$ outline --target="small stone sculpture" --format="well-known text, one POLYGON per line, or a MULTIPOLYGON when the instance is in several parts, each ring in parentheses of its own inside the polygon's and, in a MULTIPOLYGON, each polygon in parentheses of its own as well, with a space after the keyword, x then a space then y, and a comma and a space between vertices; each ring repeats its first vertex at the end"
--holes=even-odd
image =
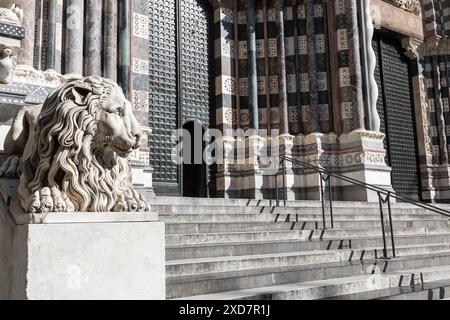
POLYGON ((17 62, 17 57, 14 52, 15 51, 13 48, 6 46, 0 45, 0 84, 7 84, 13 82, 14 73, 17 62))
POLYGON ((18 196, 22 207, 27 213, 69 212, 148 211, 149 209, 142 195, 133 188, 131 177, 131 168, 126 158, 133 150, 139 147, 142 132, 133 114, 130 102, 126 99, 120 87, 111 80, 98 77, 88 77, 83 79, 73 80, 61 86, 48 97, 41 108, 33 106, 24 107, 17 115, 5 141, 5 151, 9 157, 0 169, 0 176, 13 177, 20 177, 18 196))
POLYGON ((22 24, 23 19, 24 15, 23 16, 23 11, 20 7, 15 4, 14 3, 10 9, 6 8, 0 8, 0 23, 3 23, 12 25, 17 26, 21 26, 22 24))

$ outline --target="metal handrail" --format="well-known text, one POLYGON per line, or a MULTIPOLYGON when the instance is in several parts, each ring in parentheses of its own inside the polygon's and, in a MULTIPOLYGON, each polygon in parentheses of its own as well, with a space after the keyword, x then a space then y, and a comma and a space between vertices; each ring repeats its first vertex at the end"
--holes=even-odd
MULTIPOLYGON (((326 168, 313 165, 303 161, 284 156, 280 157, 280 164, 283 169, 283 188, 284 206, 286 206, 287 198, 287 192, 285 180, 285 166, 286 162, 299 165, 306 169, 310 169, 320 174, 320 186, 322 209, 323 229, 326 229, 325 204, 323 182, 328 182, 330 209, 331 227, 334 229, 332 189, 331 178, 338 179, 374 192, 377 194, 378 198, 380 211, 381 225, 383 236, 383 248, 384 258, 388 258, 387 249, 387 244, 385 230, 383 204, 387 203, 391 242, 393 257, 395 257, 395 242, 392 219, 391 206, 391 198, 419 207, 450 218, 450 211, 434 206, 430 204, 418 201, 396 193, 396 192, 371 184, 366 183, 334 172, 326 168)), ((275 181, 276 185, 276 196, 277 206, 279 206, 279 197, 278 178, 279 172, 277 172, 275 181)))

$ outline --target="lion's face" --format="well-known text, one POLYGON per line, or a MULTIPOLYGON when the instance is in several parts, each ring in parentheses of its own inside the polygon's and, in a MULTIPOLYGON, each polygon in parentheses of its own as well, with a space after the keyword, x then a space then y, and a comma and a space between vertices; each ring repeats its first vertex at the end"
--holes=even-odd
POLYGON ((105 150, 111 150, 121 157, 127 157, 133 149, 139 148, 142 132, 132 110, 131 104, 125 97, 121 89, 117 86, 112 92, 107 99, 100 104, 100 109, 98 114, 97 137, 101 142, 105 150))

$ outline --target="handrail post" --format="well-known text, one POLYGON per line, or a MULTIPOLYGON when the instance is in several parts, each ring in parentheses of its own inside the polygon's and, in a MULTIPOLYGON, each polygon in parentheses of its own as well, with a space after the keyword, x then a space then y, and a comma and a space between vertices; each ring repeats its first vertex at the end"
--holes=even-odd
POLYGON ((388 258, 387 251, 386 239, 384 223, 383 204, 382 198, 380 193, 378 191, 377 195, 378 194, 379 203, 380 211, 381 225, 383 240, 383 252, 384 258, 388 258))
POLYGON ((328 181, 329 187, 328 186, 329 191, 329 195, 330 209, 331 227, 333 229, 334 229, 334 225, 333 208, 333 199, 332 192, 331 177, 332 179, 331 173, 328 177, 328 181))
POLYGON ((275 181, 276 197, 276 205, 278 208, 279 204, 279 193, 278 180, 279 172, 279 168, 277 168, 277 171, 275 175, 275 181))
POLYGON ((319 172, 320 180, 320 191, 322 207, 322 213, 323 225, 323 229, 326 229, 326 225, 325 210, 324 189, 323 191, 323 177, 321 172, 319 172))
POLYGON ((286 208, 287 204, 287 195, 286 178, 286 163, 283 159, 283 195, 284 205, 286 208))
POLYGON ((390 226, 391 238, 391 242, 393 255, 394 259, 396 257, 395 244, 394 233, 392 217, 391 209, 390 196, 390 192, 388 192, 388 197, 387 195, 388 203, 388 210, 390 226))

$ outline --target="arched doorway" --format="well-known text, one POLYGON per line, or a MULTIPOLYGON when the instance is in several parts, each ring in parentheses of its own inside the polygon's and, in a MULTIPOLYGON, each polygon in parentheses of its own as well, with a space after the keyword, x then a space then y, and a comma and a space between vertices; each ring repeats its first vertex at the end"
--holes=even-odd
POLYGON ((150 162, 154 170, 153 181, 156 195, 184 195, 183 168, 172 162, 171 155, 172 149, 175 145, 171 139, 173 132, 194 120, 200 122, 204 128, 214 128, 216 112, 214 102, 215 95, 214 56, 214 23, 213 8, 208 0, 149 0, 150 24, 149 28, 152 36, 149 46, 150 54, 149 63, 150 119, 150 126, 153 131, 149 138, 150 154, 150 162))
POLYGON ((183 153, 182 176, 182 195, 186 197, 208 197, 208 168, 205 162, 203 154, 206 147, 206 142, 202 140, 206 131, 201 122, 195 121, 188 121, 183 126, 183 153))
POLYGON ((374 49, 377 54, 377 66, 375 72, 380 94, 377 107, 381 121, 381 131, 386 134, 385 142, 387 151, 386 162, 392 169, 392 186, 397 193, 412 198, 419 199, 420 181, 418 150, 417 145, 416 123, 411 79, 410 60, 404 53, 400 40, 380 32, 375 35, 373 42, 374 49))

